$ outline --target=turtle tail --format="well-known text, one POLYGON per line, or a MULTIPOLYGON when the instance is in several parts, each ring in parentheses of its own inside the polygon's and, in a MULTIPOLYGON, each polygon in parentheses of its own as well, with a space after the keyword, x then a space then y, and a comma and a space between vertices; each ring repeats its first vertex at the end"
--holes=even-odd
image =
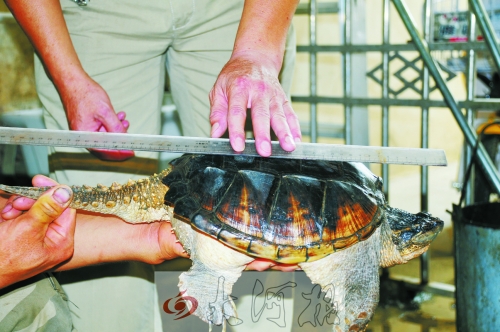
MULTIPOLYGON (((165 171, 147 178, 134 181, 130 180, 127 184, 121 185, 115 182, 109 187, 102 185, 97 185, 96 187, 86 186, 69 186, 74 194, 70 207, 76 209, 104 214, 109 214, 117 216, 130 223, 151 222, 155 221, 168 220, 168 214, 164 202, 164 196, 168 189, 161 181, 163 177, 168 173, 165 171)), ((23 187, 0 185, 0 190, 13 194, 34 199, 38 199, 41 195, 52 187, 23 187)))
POLYGON ((53 188, 51 186, 41 187, 31 187, 13 186, 9 186, 0 184, 0 190, 4 191, 5 192, 17 195, 34 199, 38 199, 41 195, 51 188, 53 188))

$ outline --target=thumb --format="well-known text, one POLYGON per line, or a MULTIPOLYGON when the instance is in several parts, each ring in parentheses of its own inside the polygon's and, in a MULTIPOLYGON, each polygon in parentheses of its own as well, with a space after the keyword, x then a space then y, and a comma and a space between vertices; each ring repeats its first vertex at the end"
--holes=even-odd
POLYGON ((30 221, 34 224, 50 224, 54 219, 58 218, 69 205, 73 196, 73 193, 69 187, 64 185, 59 185, 52 188, 46 192, 35 202, 31 208, 25 215, 29 216, 30 221))

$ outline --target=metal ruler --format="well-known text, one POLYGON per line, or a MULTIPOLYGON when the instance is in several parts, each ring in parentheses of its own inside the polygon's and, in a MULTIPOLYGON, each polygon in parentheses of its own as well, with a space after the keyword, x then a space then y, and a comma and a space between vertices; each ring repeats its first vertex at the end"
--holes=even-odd
MULTIPOLYGON (((228 139, 220 139, 191 137, 152 135, 90 132, 0 127, 0 143, 4 144, 91 148, 98 148, 122 150, 163 151, 177 153, 259 156, 255 148, 254 140, 247 140, 244 152, 238 153, 233 151, 228 139)), ((281 149, 278 142, 272 141, 272 158, 301 159, 311 159, 335 161, 350 161, 372 163, 441 166, 447 166, 446 156, 443 150, 433 149, 404 148, 308 143, 298 143, 294 152, 287 152, 281 149)))

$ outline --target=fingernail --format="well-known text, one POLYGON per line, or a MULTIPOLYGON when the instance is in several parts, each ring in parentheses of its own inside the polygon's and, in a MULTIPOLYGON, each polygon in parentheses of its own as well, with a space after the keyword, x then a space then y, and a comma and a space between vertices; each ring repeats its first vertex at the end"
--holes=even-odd
POLYGON ((2 211, 2 213, 6 213, 10 211, 11 209, 12 211, 12 207, 13 207, 11 203, 8 203, 4 208, 2 211))
POLYGON ((272 152, 271 143, 267 141, 263 141, 260 145, 261 150, 266 154, 270 154, 272 152))
POLYGON ((235 151, 240 152, 244 150, 245 146, 245 142, 241 137, 237 137, 234 141, 234 150, 237 150, 235 151))
POLYGON ((301 142, 301 138, 297 137, 295 137, 294 140, 296 143, 300 143, 301 142))
POLYGON ((295 146, 295 142, 293 141, 291 136, 286 136, 285 141, 286 143, 291 145, 295 146))
POLYGON ((211 136, 213 136, 214 132, 217 131, 217 130, 220 126, 218 122, 217 122, 213 124, 211 131, 211 136))
POLYGON ((68 189, 64 188, 58 188, 53 194, 54 199, 61 204, 64 204, 69 201, 71 197, 71 193, 68 189))

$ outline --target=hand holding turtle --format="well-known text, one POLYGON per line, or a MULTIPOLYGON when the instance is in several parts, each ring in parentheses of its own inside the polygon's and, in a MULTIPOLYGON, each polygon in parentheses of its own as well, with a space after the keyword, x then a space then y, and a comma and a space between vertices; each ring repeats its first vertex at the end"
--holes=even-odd
MULTIPOLYGON (((60 266, 57 270, 66 270, 99 263, 128 260, 136 260, 152 264, 157 264, 178 257, 189 257, 171 230, 171 224, 166 222, 155 222, 147 224, 132 225, 112 216, 103 216, 80 211, 76 216, 77 222, 76 229, 73 221, 71 237, 71 253, 73 253, 73 232, 74 234, 74 254, 69 260, 60 266)), ((31 211, 32 207, 42 203, 41 198, 36 201, 30 198, 13 196, 6 205, 10 206, 8 211, 2 211, 1 217, 13 223, 25 211, 31 211)), ((53 186, 58 184, 53 180, 42 175, 38 175, 33 178, 33 186, 53 186)), ((0 235, 3 229, 0 222, 0 235)), ((44 272, 41 270, 32 275, 44 272)), ((75 216, 73 212, 72 216, 74 221, 75 216)))
POLYGON ((276 270, 284 272, 292 272, 297 270, 301 270, 301 268, 296 264, 283 264, 275 262, 271 260, 260 258, 256 258, 256 259, 247 265, 245 269, 246 270, 265 271, 270 269, 272 270, 276 270))
POLYGON ((3 208, 0 217, 0 269, 2 273, 0 277, 0 288, 36 275, 45 271, 70 258, 73 253, 73 247, 76 211, 67 208, 72 198, 72 191, 66 186, 57 185, 45 193, 37 201, 13 196, 8 200, 0 198, 3 208), (29 209, 25 214, 21 213, 25 209, 29 209))

